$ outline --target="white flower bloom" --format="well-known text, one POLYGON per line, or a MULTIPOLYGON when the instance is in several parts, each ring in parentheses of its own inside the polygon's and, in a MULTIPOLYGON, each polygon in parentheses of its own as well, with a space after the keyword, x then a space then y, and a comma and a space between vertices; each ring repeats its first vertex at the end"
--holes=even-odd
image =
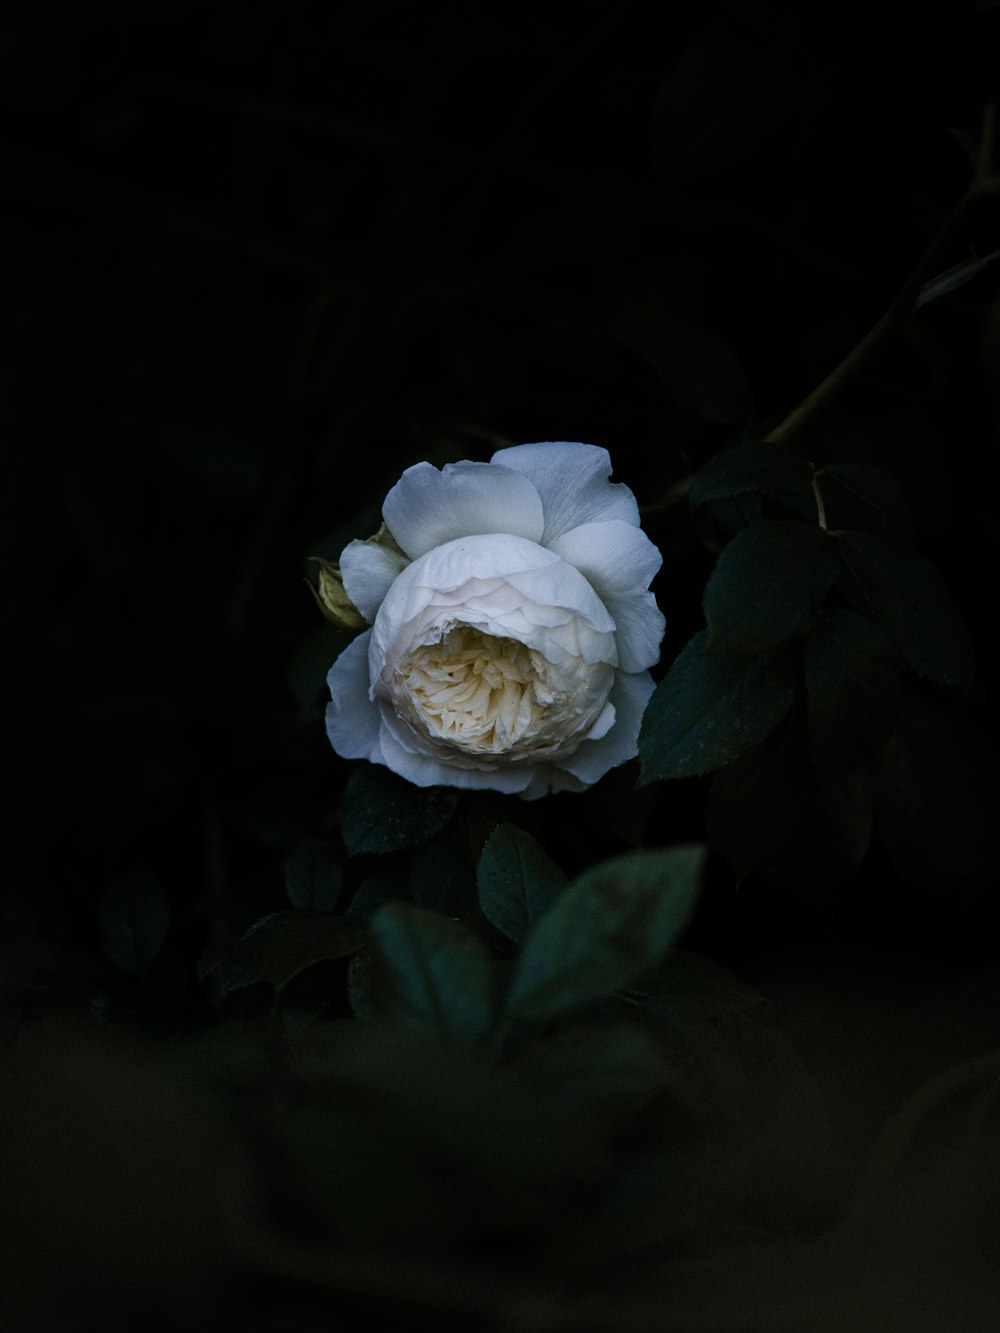
POLYGON ((424 462, 409 468, 384 500, 383 518, 397 546, 354 540, 341 555, 340 572, 347 595, 373 627, 353 640, 329 671, 328 735, 337 753, 386 765, 418 786, 446 785, 516 792, 530 799, 557 790, 581 790, 636 754, 641 716, 654 686, 648 670, 658 659, 665 621, 647 587, 662 562, 659 552, 640 529, 637 503, 627 486, 610 483, 610 455, 599 447, 574 443, 538 443, 502 449, 488 463, 460 462, 439 470, 424 462))

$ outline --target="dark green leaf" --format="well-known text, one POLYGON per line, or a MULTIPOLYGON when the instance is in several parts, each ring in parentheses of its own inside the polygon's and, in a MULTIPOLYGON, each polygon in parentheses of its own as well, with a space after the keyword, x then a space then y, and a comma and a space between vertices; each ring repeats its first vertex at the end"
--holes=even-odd
POLYGON ((405 885, 399 873, 379 870, 365 878, 352 896, 348 909, 348 914, 368 921, 383 906, 389 902, 406 897, 405 885))
POLYGON ((844 532, 838 536, 839 553, 850 576, 845 582, 845 591, 862 611, 885 628, 901 656, 916 672, 938 683, 968 688, 974 671, 970 639, 949 591, 936 567, 920 554, 892 545, 872 533, 844 532))
POLYGON ((805 664, 810 758, 817 776, 823 781, 835 780, 876 759, 894 728, 899 704, 899 662, 886 634, 870 620, 847 608, 832 608, 820 613, 805 642, 805 664))
POLYGON ((447 914, 464 915, 475 900, 477 867, 485 843, 503 817, 501 800, 492 793, 465 792, 456 813, 441 831, 412 853, 410 873, 410 891, 417 905, 447 914))
POLYGON ((810 771, 801 719, 794 713, 762 745, 716 776, 710 794, 709 821, 714 846, 732 865, 739 881, 755 871, 773 883, 812 898, 818 905, 842 889, 864 857, 871 837, 873 810, 872 779, 864 772, 853 774, 836 783, 819 786, 810 771))
POLYGON ((752 522, 763 516, 763 499, 761 495, 753 492, 746 492, 734 497, 710 502, 709 509, 714 526, 727 541, 752 522))
POLYGON ((379 765, 364 765, 354 771, 348 781, 344 796, 341 817, 344 841, 351 854, 394 852, 414 847, 430 838, 444 826, 455 810, 459 794, 455 789, 438 787, 418 788, 379 765))
POLYGON ((813 470, 810 464, 786 447, 765 441, 749 441, 741 444, 719 456, 699 471, 691 481, 690 500, 695 505, 732 498, 754 491, 778 499, 797 493, 812 493, 813 470))
POLYGON ((699 417, 718 424, 733 425, 746 421, 752 408, 752 396, 749 382, 742 364, 732 345, 717 332, 700 325, 663 315, 648 324, 620 328, 619 335, 652 366, 678 402, 699 417))
POLYGON ((749 525, 725 547, 705 589, 704 606, 709 632, 709 654, 739 653, 749 655, 768 651, 809 628, 817 604, 835 581, 840 571, 833 543, 820 527, 799 521, 773 521, 761 519, 749 525))
POLYGON ((165 890, 159 882, 150 875, 138 874, 120 880, 106 890, 99 905, 99 926, 102 944, 106 957, 118 968, 138 978, 144 978, 160 953, 170 927, 170 908, 165 890))
POLYGON ((927 700, 915 695, 905 699, 897 731, 885 748, 878 774, 877 815, 879 837, 891 865, 907 884, 926 894, 963 906, 977 900, 996 880, 996 823, 1000 800, 1000 758, 977 721, 945 699, 927 700))
POLYGON ((299 844, 293 852, 286 869, 286 890, 291 906, 331 912, 341 891, 343 872, 339 858, 328 842, 317 838, 308 838, 299 844))
POLYGON ((367 943, 368 927, 363 921, 326 912, 298 909, 272 913, 255 922, 241 938, 222 951, 213 951, 199 968, 199 981, 211 974, 216 976, 222 995, 260 983, 266 983, 278 992, 303 971, 317 963, 351 955, 367 943))
POLYGON ((477 875, 478 899, 482 911, 495 927, 515 942, 521 943, 534 925, 554 903, 567 884, 567 877, 542 848, 529 834, 512 824, 501 824, 487 842, 479 861, 477 875))
POLYGON ((612 994, 651 969, 685 928, 697 895, 705 849, 699 845, 686 845, 664 850, 630 853, 596 866, 572 882, 528 936, 508 996, 508 1011, 518 1018, 549 1019, 612 994))
POLYGON ((828 527, 838 529, 874 526, 882 536, 891 536, 904 533, 910 524, 910 508, 903 491, 893 476, 877 466, 854 462, 833 463, 816 472, 816 481, 826 506, 828 527))
POLYGON ((470 928, 407 903, 397 902, 385 906, 371 922, 373 953, 380 964, 374 997, 375 1008, 387 1016, 428 1027, 440 1037, 466 1044, 478 1044, 488 1036, 496 1019, 498 995, 496 965, 483 944, 470 928))
POLYGON ((635 983, 630 989, 632 993, 654 998, 687 1001, 698 1005, 708 1018, 719 1018, 745 1010, 761 1002, 763 997, 711 958, 686 949, 674 947, 669 949, 655 970, 635 983))
POLYGON ((726 766, 751 747, 761 742, 788 711, 796 690, 793 666, 788 656, 773 654, 752 658, 703 656, 709 640, 708 631, 702 631, 689 642, 658 686, 645 710, 640 733, 639 746, 643 782, 705 774, 726 766))

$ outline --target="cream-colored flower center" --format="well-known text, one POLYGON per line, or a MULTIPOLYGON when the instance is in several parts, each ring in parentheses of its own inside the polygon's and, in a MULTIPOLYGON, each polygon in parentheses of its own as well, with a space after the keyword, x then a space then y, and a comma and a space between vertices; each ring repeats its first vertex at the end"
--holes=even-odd
POLYGON ((571 683, 565 680, 552 662, 516 639, 494 636, 470 625, 460 624, 448 629, 438 641, 416 647, 399 662, 394 673, 393 690, 397 709, 429 737, 466 752, 480 756, 525 753, 525 757, 559 743, 590 723, 603 706, 614 671, 604 664, 584 666, 571 683))

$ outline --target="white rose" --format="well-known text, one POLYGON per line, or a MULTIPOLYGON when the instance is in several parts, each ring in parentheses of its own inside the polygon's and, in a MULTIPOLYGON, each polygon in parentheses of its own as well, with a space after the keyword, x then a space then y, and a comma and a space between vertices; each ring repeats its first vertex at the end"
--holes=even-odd
POLYGON ((426 461, 408 469, 386 497, 382 516, 400 551, 381 543, 353 541, 341 555, 340 572, 347 595, 373 627, 353 640, 328 673, 327 733, 338 754, 385 765, 415 784, 495 789, 533 798, 554 790, 581 790, 636 754, 641 716, 654 686, 647 669, 657 661, 665 623, 647 586, 662 563, 659 552, 642 531, 635 497, 625 485, 609 483, 610 457, 603 448, 575 443, 537 443, 502 449, 488 463, 460 462, 438 470, 426 461))

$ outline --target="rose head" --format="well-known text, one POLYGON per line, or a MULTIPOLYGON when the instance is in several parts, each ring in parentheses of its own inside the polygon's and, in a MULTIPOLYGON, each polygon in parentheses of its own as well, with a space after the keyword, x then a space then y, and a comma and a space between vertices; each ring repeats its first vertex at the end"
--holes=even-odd
POLYGON ((460 462, 439 470, 426 462, 410 467, 386 497, 382 512, 392 540, 353 541, 341 554, 340 573, 348 598, 373 627, 354 640, 330 669, 327 733, 337 753, 386 765, 418 786, 444 785, 494 789, 534 798, 550 791, 583 789, 636 754, 641 716, 654 686, 647 669, 657 661, 665 623, 647 586, 662 562, 659 552, 640 529, 638 506, 629 488, 608 481, 612 465, 605 449, 577 443, 538 443, 502 449, 488 463, 460 462))

